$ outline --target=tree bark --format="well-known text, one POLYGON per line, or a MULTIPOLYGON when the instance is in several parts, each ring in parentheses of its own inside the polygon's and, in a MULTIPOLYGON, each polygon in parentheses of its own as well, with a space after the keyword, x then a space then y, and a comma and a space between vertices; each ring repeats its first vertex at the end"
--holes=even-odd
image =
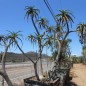
POLYGON ((6 58, 6 54, 10 45, 15 41, 10 42, 8 45, 7 45, 4 39, 3 41, 5 49, 4 53, 2 55, 2 68, 3 72, 1 72, 2 76, 3 76, 2 85, 3 86, 4 86, 4 75, 6 79, 7 80, 8 86, 12 86, 12 83, 7 74, 5 68, 6 58))
POLYGON ((58 43, 58 53, 56 57, 56 64, 58 62, 60 58, 61 48, 61 44, 58 38, 58 36, 56 32, 56 37, 55 37, 58 43))
MULTIPOLYGON (((11 84, 7 86, 12 86, 12 83, 7 74, 5 68, 6 57, 7 49, 8 51, 8 46, 6 46, 5 49, 5 51, 2 56, 2 69, 4 74, 8 80, 7 79, 8 82, 6 83, 11 84)), ((2 78, 2 86, 4 86, 4 78, 2 78)))
POLYGON ((8 73, 5 73, 1 71, 0 70, 0 75, 5 79, 8 85, 9 86, 13 86, 7 74, 8 73))
MULTIPOLYGON (((39 46, 38 54, 39 62, 40 70, 40 74, 43 78, 43 73, 42 62, 41 57, 42 51, 41 46, 41 42, 42 41, 38 40, 38 48, 39 46)), ((33 16, 32 15, 31 19, 34 27, 38 35, 40 35, 40 34, 34 22, 33 16)))
POLYGON ((38 81, 40 81, 37 71, 37 63, 34 63, 34 67, 35 75, 38 81))
POLYGON ((38 49, 38 53, 39 63, 40 74, 38 74, 42 77, 40 78, 43 78, 43 73, 42 60, 42 56, 41 58, 42 51, 41 46, 41 42, 39 41, 38 49))

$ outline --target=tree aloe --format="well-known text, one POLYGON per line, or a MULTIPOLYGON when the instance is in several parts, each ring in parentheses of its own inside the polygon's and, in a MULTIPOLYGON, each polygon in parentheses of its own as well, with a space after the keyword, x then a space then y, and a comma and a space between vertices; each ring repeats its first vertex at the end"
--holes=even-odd
MULTIPOLYGON (((6 36, 1 36, 0 39, 0 44, 4 47, 4 51, 2 55, 2 72, 1 73, 3 77, 4 77, 7 82, 8 86, 12 86, 12 83, 9 78, 6 72, 5 68, 6 58, 6 54, 9 48, 14 42, 15 41, 9 41, 9 39, 8 35, 6 36)), ((4 86, 4 79, 2 82, 2 86, 4 86)))
POLYGON ((25 57, 26 57, 33 63, 35 72, 35 76, 37 77, 37 80, 40 80, 37 72, 37 65, 38 57, 36 61, 33 61, 30 57, 26 55, 20 46, 18 42, 19 39, 22 43, 22 41, 21 38, 18 36, 21 36, 19 32, 21 31, 15 32, 11 32, 10 30, 9 37, 11 42, 13 40, 16 45, 25 57))
POLYGON ((40 28, 42 27, 45 28, 47 27, 47 21, 43 18, 42 18, 39 20, 37 20, 38 15, 39 11, 40 10, 33 8, 35 7, 31 7, 27 6, 25 9, 26 11, 26 15, 24 16, 28 19, 30 17, 32 21, 34 28, 36 31, 37 40, 38 46, 38 56, 40 64, 40 72, 41 70, 40 74, 41 72, 40 76, 43 77, 43 73, 42 62, 41 56, 43 48, 42 43, 42 37, 45 33, 43 31, 42 36, 40 33, 35 23, 36 20, 39 24, 40 28))
POLYGON ((70 24, 72 27, 73 19, 72 19, 72 13, 69 12, 67 10, 60 10, 60 13, 55 16, 57 17, 57 21, 58 23, 57 23, 57 31, 56 31, 56 37, 58 39, 58 44, 59 44, 59 52, 57 56, 58 61, 62 58, 60 56, 62 54, 63 44, 64 44, 65 40, 69 34, 69 33, 71 33, 71 32, 75 32, 75 31, 70 31, 69 27, 70 28, 70 24), (60 27, 58 27, 58 26, 61 26, 62 28, 61 30, 60 27), (58 31, 58 30, 60 30, 58 31), (59 34, 60 33, 60 34, 59 34), (60 36, 59 36, 60 35, 60 36))

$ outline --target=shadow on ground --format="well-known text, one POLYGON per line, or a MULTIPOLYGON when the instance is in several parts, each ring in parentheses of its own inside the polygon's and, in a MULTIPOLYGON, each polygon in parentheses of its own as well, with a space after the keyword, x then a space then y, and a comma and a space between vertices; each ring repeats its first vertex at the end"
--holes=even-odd
POLYGON ((78 86, 76 83, 72 82, 71 83, 72 77, 69 77, 68 82, 67 80, 65 86, 78 86))
POLYGON ((67 82, 65 86, 79 86, 73 82, 69 82, 71 81, 67 82))

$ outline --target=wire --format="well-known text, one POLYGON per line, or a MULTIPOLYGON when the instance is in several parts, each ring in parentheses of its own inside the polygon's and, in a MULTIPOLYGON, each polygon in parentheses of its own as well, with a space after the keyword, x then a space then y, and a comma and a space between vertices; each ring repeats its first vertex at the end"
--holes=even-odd
POLYGON ((54 15, 54 12, 51 7, 48 1, 49 0, 46 0, 47 3, 51 10, 53 15, 54 15))
POLYGON ((51 14, 56 23, 57 23, 56 19, 55 18, 54 13, 48 1, 46 0, 44 0, 44 2, 51 14))

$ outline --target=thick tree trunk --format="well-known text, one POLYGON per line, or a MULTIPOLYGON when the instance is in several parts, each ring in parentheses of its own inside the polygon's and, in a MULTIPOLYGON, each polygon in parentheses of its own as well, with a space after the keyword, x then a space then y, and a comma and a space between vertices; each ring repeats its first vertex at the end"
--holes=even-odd
POLYGON ((42 63, 42 59, 41 55, 42 53, 41 46, 41 42, 39 42, 38 48, 38 52, 39 64, 39 70, 40 70, 39 74, 39 78, 42 79, 43 77, 43 70, 42 63))
POLYGON ((34 67, 35 75, 38 81, 40 81, 37 71, 37 63, 34 63, 34 67))
POLYGON ((39 65, 40 69, 39 67, 40 71, 40 74, 38 75, 43 75, 43 69, 42 64, 42 60, 43 59, 39 58, 39 65))
POLYGON ((61 48, 61 44, 59 40, 57 39, 56 39, 58 43, 58 53, 56 57, 56 64, 58 62, 60 58, 61 48))
MULTIPOLYGON (((38 44, 39 50, 38 51, 38 55, 39 61, 40 73, 39 75, 43 78, 43 72, 42 63, 41 56, 42 52, 41 47, 41 41, 39 39, 38 44)), ((36 26, 34 21, 33 16, 31 18, 32 22, 37 34, 40 35, 40 34, 36 26)))
MULTIPOLYGON (((47 58, 47 75, 48 73, 48 56, 47 58)), ((47 45, 46 48, 46 55, 48 55, 47 52, 47 45)))
POLYGON ((39 53, 40 57, 39 55, 39 61, 40 67, 41 71, 40 69, 42 75, 43 75, 43 71, 42 62, 41 52, 42 53, 41 49, 40 48, 39 53))

